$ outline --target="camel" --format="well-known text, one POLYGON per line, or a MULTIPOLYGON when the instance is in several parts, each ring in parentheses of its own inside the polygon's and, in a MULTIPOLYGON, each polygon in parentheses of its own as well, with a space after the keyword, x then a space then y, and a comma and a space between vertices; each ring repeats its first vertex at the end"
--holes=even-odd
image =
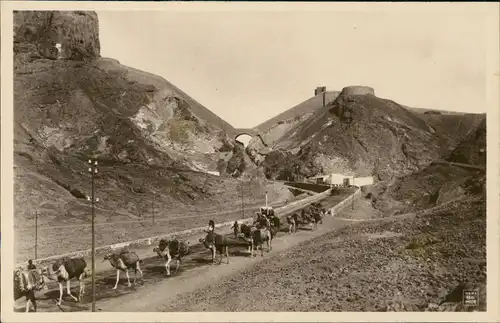
POLYGON ((134 269, 134 279, 133 283, 135 284, 137 276, 137 272, 138 270, 141 276, 141 281, 143 278, 143 274, 140 268, 140 264, 143 262, 138 256, 135 252, 131 252, 126 250, 124 250, 119 253, 109 253, 104 256, 103 262, 108 260, 112 267, 117 268, 116 275, 116 281, 115 285, 112 289, 116 289, 119 282, 120 271, 125 271, 128 283, 128 287, 132 287, 131 286, 130 278, 128 272, 129 269, 134 269))
POLYGON ((43 268, 43 273, 46 274, 49 279, 53 280, 57 280, 59 285, 59 289, 60 293, 59 300, 56 304, 61 305, 63 293, 63 282, 66 282, 67 286, 67 292, 70 297, 76 301, 82 301, 85 290, 84 278, 88 276, 86 269, 87 264, 83 257, 75 258, 69 258, 67 257, 60 260, 57 260, 52 266, 47 269, 47 267, 43 268), (79 282, 79 293, 78 298, 74 297, 71 293, 70 286, 70 282, 72 278, 76 278, 79 282), (55 278, 50 277, 55 275, 55 278))
POLYGON ((241 234, 240 238, 247 244, 248 250, 249 255, 253 255, 254 244, 253 241, 253 232, 255 229, 255 227, 250 226, 244 223, 240 226, 241 234))
POLYGON ((254 256, 253 251, 256 248, 261 250, 261 256, 263 256, 263 248, 262 246, 264 242, 266 242, 268 251, 272 250, 271 242, 272 238, 272 234, 268 227, 263 227, 252 232, 253 240, 253 244, 252 256, 254 256))
POLYGON ((204 244, 204 246, 212 251, 212 264, 216 263, 215 262, 216 250, 221 254, 221 258, 218 264, 221 264, 224 253, 227 259, 227 264, 229 264, 229 251, 228 253, 229 242, 227 238, 219 234, 213 232, 209 232, 205 238, 199 239, 199 242, 204 244))
POLYGON ((171 274, 170 269, 170 264, 172 257, 176 257, 176 268, 174 273, 177 273, 178 270, 183 257, 189 253, 190 249, 189 242, 180 241, 176 239, 170 240, 160 239, 158 246, 152 250, 157 253, 159 257, 164 257, 167 261, 165 265, 166 271, 166 275, 168 276, 171 274))

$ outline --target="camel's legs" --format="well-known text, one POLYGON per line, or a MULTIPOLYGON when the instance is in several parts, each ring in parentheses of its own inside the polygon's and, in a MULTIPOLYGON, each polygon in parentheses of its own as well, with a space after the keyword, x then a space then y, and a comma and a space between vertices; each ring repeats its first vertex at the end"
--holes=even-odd
POLYGON ((78 300, 81 301, 83 297, 84 287, 83 279, 85 274, 83 272, 79 277, 78 279, 79 283, 79 291, 78 300))
POLYGON ((117 269, 116 280, 115 287, 114 285, 113 289, 116 289, 119 281, 120 272, 121 271, 117 269))
POLYGON ((128 267, 125 271, 128 283, 128 287, 132 286, 131 285, 130 279, 128 271, 128 267))
POLYGON ((176 274, 180 266, 180 261, 178 258, 176 261, 176 268, 175 272, 176 274))
POLYGON ((212 250, 212 263, 215 263, 216 251, 215 247, 213 247, 212 250))
POLYGON ((137 266, 137 271, 139 271, 141 278, 142 281, 143 279, 143 273, 141 269, 140 268, 140 264, 138 261, 137 266))
POLYGON ((61 282, 59 282, 59 289, 60 293, 59 302, 58 300, 57 305, 61 305, 63 293, 63 286, 61 282))
POLYGON ((167 276, 171 275, 170 268, 170 263, 172 259, 170 255, 167 255, 167 261, 165 265, 166 270, 166 274, 167 276))
POLYGON ((31 301, 31 299, 26 296, 27 300, 26 301, 26 305, 25 312, 29 312, 31 301))
POLYGON ((82 277, 82 280, 81 278, 79 282, 80 284, 80 294, 79 299, 82 300, 85 293, 85 283, 82 277))
POLYGON ((79 300, 76 297, 71 294, 70 284, 71 284, 70 280, 67 280, 67 291, 68 295, 76 301, 79 300))

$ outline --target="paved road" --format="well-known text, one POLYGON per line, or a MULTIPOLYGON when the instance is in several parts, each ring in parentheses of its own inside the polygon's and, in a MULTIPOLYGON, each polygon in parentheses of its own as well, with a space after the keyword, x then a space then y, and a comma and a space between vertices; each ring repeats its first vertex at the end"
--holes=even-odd
MULTIPOLYGON (((132 249, 144 260, 143 266, 144 280, 130 288, 126 286, 126 278, 122 276, 119 286, 116 290, 112 290, 116 277, 115 271, 110 267, 109 263, 98 259, 96 263, 96 287, 97 307, 103 311, 155 311, 171 297, 175 297, 178 293, 188 292, 208 284, 214 280, 230 274, 262 260, 260 254, 255 258, 250 258, 245 252, 245 248, 240 242, 233 238, 235 246, 230 249, 230 264, 209 266, 210 258, 210 252, 197 243, 198 239, 205 235, 201 233, 185 238, 193 245, 192 252, 185 260, 178 273, 166 278, 165 274, 164 261, 155 257, 152 251, 153 246, 132 249)), ((87 311, 91 309, 91 286, 90 279, 86 279, 86 297, 81 303, 77 303, 64 296, 61 308, 57 307, 53 302, 58 296, 58 290, 55 284, 49 284, 49 291, 39 294, 38 311, 56 312, 61 310, 68 311, 87 311)), ((318 230, 311 231, 306 228, 293 235, 289 235, 283 232, 274 240, 272 253, 280 252, 297 244, 343 226, 350 221, 327 218, 318 230)), ((330 196, 323 202, 327 208, 335 205, 348 195, 330 196)), ((77 282, 72 282, 72 293, 76 295, 78 288, 77 282)), ((20 310, 23 302, 17 302, 16 310, 20 310)), ((285 232, 285 224, 281 227, 285 232)))

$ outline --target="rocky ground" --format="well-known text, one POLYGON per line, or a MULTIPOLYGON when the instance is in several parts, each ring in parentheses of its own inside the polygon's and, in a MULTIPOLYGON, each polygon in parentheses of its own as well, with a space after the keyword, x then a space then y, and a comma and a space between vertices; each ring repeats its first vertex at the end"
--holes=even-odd
MULTIPOLYGON (((338 231, 323 235, 281 254, 275 255, 238 274, 224 279, 218 283, 189 295, 184 295, 175 302, 165 307, 165 311, 451 311, 486 310, 486 216, 484 200, 472 199, 450 204, 421 214, 376 221, 356 222, 338 231), (479 288, 480 308, 467 308, 460 303, 463 288, 479 288)), ((347 210, 341 216, 371 212, 369 203, 358 203, 354 211, 347 210)))

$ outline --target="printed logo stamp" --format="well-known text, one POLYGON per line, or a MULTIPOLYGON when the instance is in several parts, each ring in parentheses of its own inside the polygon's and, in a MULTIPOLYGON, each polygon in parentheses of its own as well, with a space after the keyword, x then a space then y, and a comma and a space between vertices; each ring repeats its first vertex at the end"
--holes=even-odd
POLYGON ((477 290, 463 290, 463 305, 466 306, 478 306, 479 304, 479 291, 477 290))

